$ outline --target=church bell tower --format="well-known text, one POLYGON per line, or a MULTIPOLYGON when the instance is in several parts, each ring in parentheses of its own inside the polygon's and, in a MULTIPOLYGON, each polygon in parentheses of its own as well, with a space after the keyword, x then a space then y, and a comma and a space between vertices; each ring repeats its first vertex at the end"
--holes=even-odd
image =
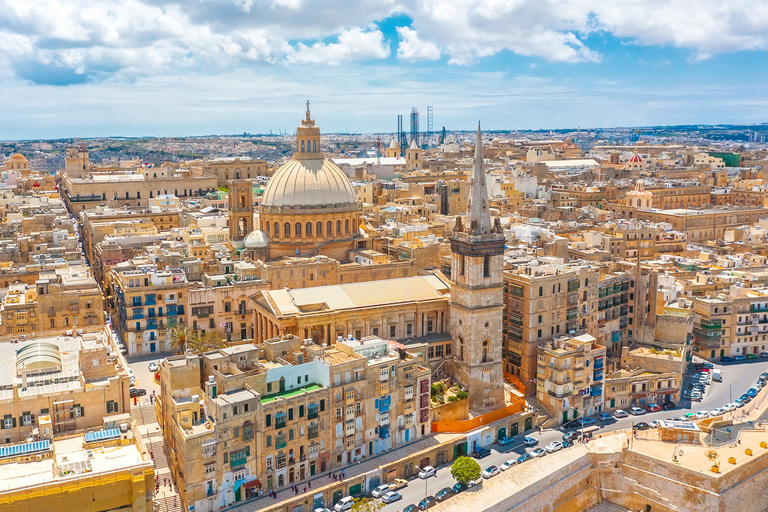
POLYGON ((470 408, 499 408, 505 405, 502 352, 503 287, 502 271, 505 240, 499 221, 491 224, 485 172, 483 166, 483 153, 480 127, 478 126, 474 166, 470 179, 469 197, 465 219, 458 218, 451 239, 451 278, 452 282, 450 303, 451 319, 451 333, 453 338, 454 378, 469 391, 470 408))

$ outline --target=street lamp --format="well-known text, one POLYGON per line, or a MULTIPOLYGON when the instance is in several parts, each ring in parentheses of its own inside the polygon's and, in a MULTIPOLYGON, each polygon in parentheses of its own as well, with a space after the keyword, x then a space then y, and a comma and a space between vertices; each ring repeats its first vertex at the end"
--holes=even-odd
MULTIPOLYGON (((425 486, 425 500, 428 496, 428 477, 426 478, 424 478, 425 486)), ((424 471, 418 466, 413 466, 420 472, 424 471)))

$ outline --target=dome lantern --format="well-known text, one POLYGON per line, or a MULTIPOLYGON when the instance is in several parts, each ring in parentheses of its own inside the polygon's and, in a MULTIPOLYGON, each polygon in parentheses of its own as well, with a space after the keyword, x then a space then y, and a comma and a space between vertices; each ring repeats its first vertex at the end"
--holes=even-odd
POLYGON ((309 107, 309 101, 307 101, 307 107, 305 119, 301 120, 301 125, 297 129, 297 147, 293 158, 302 159, 323 159, 323 155, 320 149, 320 131, 311 117, 309 107))

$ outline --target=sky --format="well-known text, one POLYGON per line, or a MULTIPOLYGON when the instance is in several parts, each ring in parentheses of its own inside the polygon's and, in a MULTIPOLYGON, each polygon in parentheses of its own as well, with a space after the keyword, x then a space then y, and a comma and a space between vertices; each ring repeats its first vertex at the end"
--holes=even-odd
POLYGON ((757 123, 768 122, 768 0, 214 0, 0 0, 0 140, 109 136, 172 136, 295 131, 309 99, 314 119, 324 132, 394 132, 398 113, 407 121, 412 106, 421 111, 421 129, 426 128, 426 108, 434 107, 434 129, 469 130, 480 120, 485 130, 544 129, 686 124, 757 123))

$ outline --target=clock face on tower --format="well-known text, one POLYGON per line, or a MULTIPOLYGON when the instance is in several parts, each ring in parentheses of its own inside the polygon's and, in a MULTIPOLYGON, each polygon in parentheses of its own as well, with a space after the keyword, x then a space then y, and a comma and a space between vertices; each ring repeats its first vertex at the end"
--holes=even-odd
POLYGON ((488 292, 484 294, 483 298, 485 303, 488 304, 492 301, 493 297, 492 293, 488 292))

